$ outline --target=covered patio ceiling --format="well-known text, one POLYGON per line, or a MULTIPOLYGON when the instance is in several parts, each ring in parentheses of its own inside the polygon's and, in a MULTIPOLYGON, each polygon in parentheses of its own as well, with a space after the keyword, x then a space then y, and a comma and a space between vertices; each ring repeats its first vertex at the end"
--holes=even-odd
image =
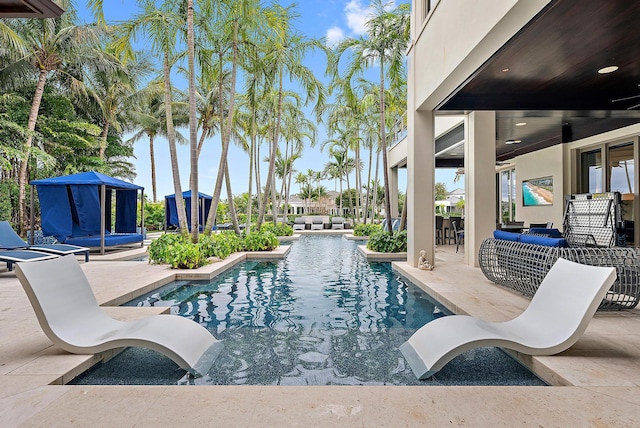
MULTIPOLYGON (((474 110, 495 110, 497 119, 496 130, 496 157, 498 161, 505 161, 519 155, 557 144, 572 141, 640 122, 640 32, 637 27, 640 20, 640 2, 627 0, 554 0, 437 107, 438 114, 458 114, 474 110), (602 75, 598 70, 609 66, 618 66, 617 71, 602 75)), ((454 152, 447 155, 452 166, 460 156, 454 152)))
POLYGON ((0 18, 48 18, 59 17, 64 11, 56 3, 51 0, 0 0, 0 18))

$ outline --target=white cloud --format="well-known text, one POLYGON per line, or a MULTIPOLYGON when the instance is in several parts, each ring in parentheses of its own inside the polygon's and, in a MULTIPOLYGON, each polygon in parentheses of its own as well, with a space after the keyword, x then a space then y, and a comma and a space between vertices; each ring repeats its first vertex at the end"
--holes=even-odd
POLYGON ((341 28, 337 27, 332 27, 327 30, 326 37, 326 45, 329 47, 333 47, 345 38, 344 32, 341 28))
POLYGON ((366 31, 365 25, 366 19, 369 13, 368 8, 362 4, 361 0, 350 0, 345 7, 347 25, 352 32, 357 35, 363 35, 366 31))
MULTIPOLYGON (((356 35, 362 35, 366 33, 366 29, 365 24, 368 18, 373 12, 372 8, 368 6, 368 1, 363 4, 363 0, 350 0, 345 6, 345 16, 348 28, 356 35)), ((397 7, 395 0, 386 1, 385 9, 390 11, 397 7)))

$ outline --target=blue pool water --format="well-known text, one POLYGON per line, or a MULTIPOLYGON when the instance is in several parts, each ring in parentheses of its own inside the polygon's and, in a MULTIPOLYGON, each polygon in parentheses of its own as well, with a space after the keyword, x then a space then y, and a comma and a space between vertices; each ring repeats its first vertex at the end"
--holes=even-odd
MULTIPOLYGON (((210 282, 175 282, 127 304, 143 306, 170 306, 172 313, 187 317, 205 326, 218 338, 224 341, 224 348, 211 372, 194 383, 234 385, 241 384, 266 385, 544 385, 538 378, 502 351, 490 348, 467 352, 455 359, 429 381, 417 381, 398 349, 418 328, 436 317, 445 316, 447 311, 414 285, 393 272, 389 263, 370 263, 357 251, 356 244, 339 236, 304 236, 293 244, 287 258, 277 261, 246 261, 210 282)), ((73 382, 77 384, 176 384, 184 374, 172 361, 154 351, 130 348, 108 362, 100 365, 73 382)))

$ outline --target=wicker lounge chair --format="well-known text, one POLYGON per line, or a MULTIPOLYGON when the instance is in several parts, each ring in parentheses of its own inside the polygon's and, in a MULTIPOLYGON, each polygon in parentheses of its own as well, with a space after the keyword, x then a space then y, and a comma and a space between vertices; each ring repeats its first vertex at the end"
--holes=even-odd
POLYGON ((89 248, 74 245, 62 244, 43 244, 29 245, 18 235, 7 221, 0 221, 0 249, 13 250, 21 249, 24 250, 32 250, 59 255, 76 254, 83 254, 85 258, 85 262, 89 262, 89 248))
POLYGON ((54 344, 71 353, 84 354, 94 354, 116 348, 131 346, 146 347, 157 351, 165 355, 196 377, 208 373, 223 346, 209 331, 194 321, 175 315, 161 315, 151 316, 131 322, 118 321, 106 315, 98 305, 88 281, 75 257, 69 255, 35 263, 21 263, 17 265, 16 273, 31 303, 41 327, 47 336, 54 344))
POLYGON ((461 315, 447 316, 433 320, 422 327, 406 342, 399 348, 407 360, 415 375, 420 379, 428 378, 437 372, 453 358, 470 349, 495 346, 507 348, 530 355, 553 355, 568 349, 581 337, 604 296, 615 280, 616 272, 612 267, 589 266, 559 259, 551 269, 527 308, 521 315, 510 321, 500 323, 488 322, 474 317, 461 315))

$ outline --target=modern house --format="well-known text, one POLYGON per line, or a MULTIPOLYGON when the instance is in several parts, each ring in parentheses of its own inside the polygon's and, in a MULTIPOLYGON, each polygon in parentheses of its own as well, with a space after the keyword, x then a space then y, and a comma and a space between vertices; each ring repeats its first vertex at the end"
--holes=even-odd
MULTIPOLYGON (((565 195, 617 191, 622 194, 624 218, 630 226, 640 219, 638 200, 639 175, 635 168, 639 158, 640 114, 640 34, 635 27, 640 18, 640 2, 621 0, 492 0, 414 0, 412 6, 412 42, 408 52, 408 91, 407 138, 389 149, 392 183, 398 169, 406 166, 408 187, 408 264, 416 267, 420 250, 426 250, 430 263, 434 262, 434 199, 430 195, 434 186, 434 169, 441 167, 464 168, 465 192, 465 263, 476 267, 480 243, 492 234, 497 222, 507 219, 529 223, 552 222, 557 226, 562 226, 565 195), (530 182, 543 183, 551 190, 546 204, 524 206, 522 191, 530 182)), ((635 228, 631 236, 637 244, 639 230, 635 228)))

